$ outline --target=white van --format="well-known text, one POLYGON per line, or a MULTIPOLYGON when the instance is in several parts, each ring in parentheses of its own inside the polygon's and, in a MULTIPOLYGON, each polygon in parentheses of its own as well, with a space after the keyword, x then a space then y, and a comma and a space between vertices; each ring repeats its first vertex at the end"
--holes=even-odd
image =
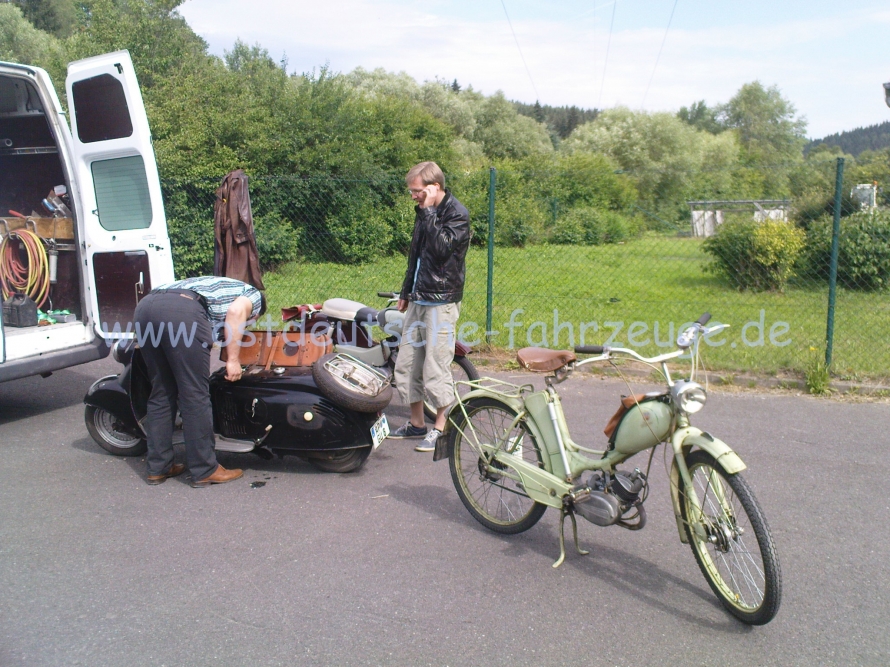
POLYGON ((110 351, 104 332, 126 330, 138 300, 154 286, 175 280, 159 179, 144 105, 128 51, 120 51, 69 64, 66 86, 71 128, 46 72, 38 67, 0 62, 0 243, 6 238, 21 266, 27 256, 17 231, 24 229, 36 233, 50 263, 57 265, 42 310, 70 311, 46 326, 11 326, 25 321, 3 323, 0 313, 0 382, 40 374, 102 358, 110 351))

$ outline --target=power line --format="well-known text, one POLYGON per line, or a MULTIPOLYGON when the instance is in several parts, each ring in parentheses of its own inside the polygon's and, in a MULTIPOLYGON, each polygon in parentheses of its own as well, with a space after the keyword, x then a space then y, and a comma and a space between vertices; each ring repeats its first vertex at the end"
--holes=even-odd
POLYGON ((536 96, 536 100, 540 100, 540 97, 525 59, 520 46, 515 32, 504 2, 504 0, 500 0, 512 34, 521 58, 536 96))
POLYGON ((614 23, 615 14, 617 6, 617 1, 613 3, 613 10, 610 25, 610 29, 607 43, 607 47, 601 84, 601 87, 597 104, 597 108, 601 108, 601 101, 604 87, 604 83, 608 61, 611 39, 614 23))
POLYGON ((658 53, 653 71, 643 97, 643 101, 641 107, 645 105, 646 98, 648 94, 651 84, 654 79, 655 72, 663 50, 670 27, 675 10, 679 0, 675 0, 662 43, 658 53))

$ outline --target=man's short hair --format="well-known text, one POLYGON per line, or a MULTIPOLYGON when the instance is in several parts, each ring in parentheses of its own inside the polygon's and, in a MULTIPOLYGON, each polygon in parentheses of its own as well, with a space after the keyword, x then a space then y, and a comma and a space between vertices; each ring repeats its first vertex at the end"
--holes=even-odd
POLYGON ((410 169, 406 176, 406 183, 411 184, 415 179, 420 178, 422 183, 425 185, 439 184, 441 188, 445 189, 445 176, 441 169, 435 162, 428 161, 419 163, 410 169))

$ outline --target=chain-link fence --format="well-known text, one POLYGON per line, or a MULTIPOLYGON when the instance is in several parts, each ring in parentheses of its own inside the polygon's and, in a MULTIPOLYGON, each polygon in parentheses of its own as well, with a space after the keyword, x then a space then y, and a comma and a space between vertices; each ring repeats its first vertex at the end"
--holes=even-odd
MULTIPOLYGON (((474 236, 469 254, 459 337, 508 349, 540 344, 551 348, 604 343, 633 347, 647 355, 672 346, 680 329, 706 311, 731 328, 707 340, 706 361, 714 368, 775 372, 817 370, 828 362, 835 376, 856 380, 878 380, 890 375, 890 353, 881 338, 890 324, 890 217, 881 187, 843 176, 843 161, 829 160, 811 164, 697 174, 694 185, 666 182, 678 175, 575 169, 564 173, 479 170, 450 176, 448 187, 469 208, 474 236), (795 197, 754 197, 751 190, 768 191, 771 181, 800 193, 795 197), (636 193, 653 192, 647 201, 636 193)), ((343 297, 382 307, 377 291, 398 290, 405 273, 405 257, 413 228, 414 208, 401 177, 358 180, 282 176, 250 179, 250 192, 269 301, 275 307, 343 297)), ((213 203, 218 181, 163 184, 178 276, 210 273, 213 259, 213 203)))

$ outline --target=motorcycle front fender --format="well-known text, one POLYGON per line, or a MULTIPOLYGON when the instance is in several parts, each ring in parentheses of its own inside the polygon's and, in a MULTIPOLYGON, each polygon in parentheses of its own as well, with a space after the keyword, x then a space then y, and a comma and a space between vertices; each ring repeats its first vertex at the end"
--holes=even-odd
POLYGON ((685 484, 681 477, 688 476, 688 471, 685 471, 685 462, 683 463, 684 471, 681 472, 678 460, 682 460, 694 446, 707 452, 714 458, 727 474, 735 474, 746 469, 744 462, 726 443, 692 426, 677 430, 672 438, 672 443, 675 454, 670 473, 670 485, 673 508, 681 543, 686 544, 688 540, 682 520, 680 490, 685 484))
POLYGON ((95 381, 86 394, 83 400, 86 405, 104 410, 119 420, 121 427, 131 434, 137 437, 145 437, 133 413, 128 392, 121 381, 121 376, 110 375, 95 381))

